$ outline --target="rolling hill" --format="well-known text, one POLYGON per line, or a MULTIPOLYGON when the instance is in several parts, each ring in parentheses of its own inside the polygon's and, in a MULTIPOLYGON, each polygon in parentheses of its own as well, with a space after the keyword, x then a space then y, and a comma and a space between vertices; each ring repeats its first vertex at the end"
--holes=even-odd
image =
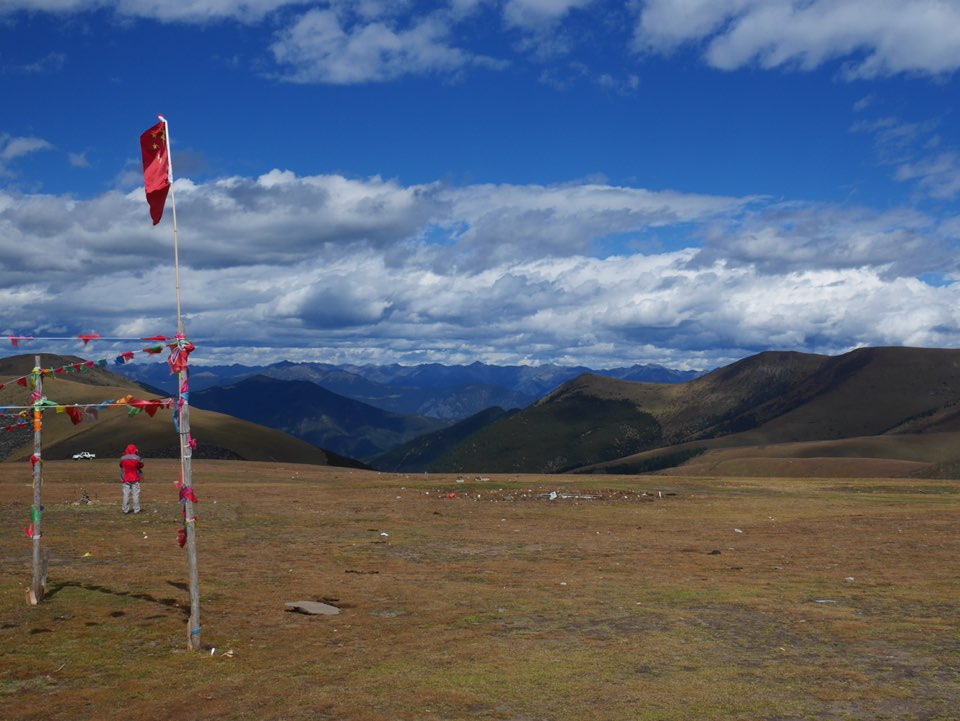
MULTIPOLYGON (((65 459, 80 451, 92 451, 99 457, 118 457, 127 443, 135 442, 146 457, 175 457, 179 455, 179 438, 173 424, 171 410, 159 410, 153 418, 144 412, 131 416, 122 408, 101 409, 97 422, 74 425, 66 413, 44 412, 42 434, 42 456, 49 460, 65 459)), ((191 434, 199 443, 193 455, 198 458, 222 458, 256 461, 279 461, 325 465, 363 466, 357 462, 276 430, 218 413, 191 408, 191 434)), ((44 378, 43 394, 58 404, 97 404, 131 395, 139 399, 157 398, 150 390, 104 369, 85 367, 82 372, 60 374, 44 378)), ((34 355, 0 359, 0 402, 9 414, 18 412, 10 406, 25 406, 31 404, 30 391, 14 382, 17 378, 29 373, 34 367, 34 355)), ((29 428, 0 432, 0 459, 23 462, 33 452, 33 431, 29 428)), ((41 354, 41 368, 61 368, 84 361, 76 357, 41 354)), ((14 418, 7 417, 7 426, 14 424, 14 418)))
POLYGON ((455 448, 466 439, 491 424, 515 414, 516 410, 507 411, 498 407, 492 407, 444 429, 422 435, 371 460, 370 465, 376 469, 393 472, 423 471, 432 467, 438 459, 455 448))
POLYGON ((766 474, 826 474, 828 468, 841 469, 840 475, 869 474, 882 468, 897 475, 942 473, 960 457, 960 351, 910 348, 862 348, 837 357, 785 352, 768 352, 755 355, 681 385, 633 383, 588 374, 571 381, 518 414, 483 428, 431 464, 432 470, 500 472, 648 472, 676 468, 678 472, 720 473, 725 467, 741 474, 750 465, 766 474))

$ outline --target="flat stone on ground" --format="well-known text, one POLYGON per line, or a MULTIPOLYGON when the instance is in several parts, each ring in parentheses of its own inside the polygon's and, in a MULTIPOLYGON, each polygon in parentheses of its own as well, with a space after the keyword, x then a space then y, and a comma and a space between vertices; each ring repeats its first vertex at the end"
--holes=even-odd
POLYGON ((295 602, 286 602, 285 605, 288 610, 311 615, 336 615, 340 613, 340 609, 334 606, 325 603, 313 601, 297 601, 295 602))

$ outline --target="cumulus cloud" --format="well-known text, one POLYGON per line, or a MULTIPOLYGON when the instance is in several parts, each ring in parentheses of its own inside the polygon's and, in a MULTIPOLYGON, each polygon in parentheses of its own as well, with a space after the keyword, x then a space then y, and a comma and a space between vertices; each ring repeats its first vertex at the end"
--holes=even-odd
MULTIPOLYGON (((377 178, 351 179, 336 175, 304 176, 277 170, 255 178, 231 177, 205 183, 176 181, 183 301, 187 331, 199 346, 197 362, 256 362, 281 358, 355 362, 555 362, 610 366, 639 361, 708 368, 769 346, 836 353, 861 344, 951 345, 960 342, 960 284, 929 285, 917 279, 927 273, 956 277, 957 226, 914 211, 884 211, 666 192, 594 183, 551 185, 406 185, 377 178), (668 251, 603 250, 601 238, 665 228, 687 238, 668 251)), ((0 298, 0 332, 37 334, 39 328, 58 328, 61 335, 95 331, 112 336, 168 334, 175 325, 170 221, 151 227, 141 189, 105 193, 88 200, 0 191, 0 298)))
POLYGON ((593 4, 596 0, 506 0, 503 11, 505 21, 509 24, 530 29, 538 29, 555 25, 561 20, 572 10, 585 8, 593 4))
POLYGON ((445 194, 453 205, 453 217, 462 224, 456 239, 464 257, 475 258, 477 262, 495 262, 524 257, 564 254, 591 254, 598 240, 608 235, 697 221, 739 211, 753 199, 687 194, 594 184, 572 184, 552 186, 478 185, 445 194))
POLYGON ((17 137, 6 134, 0 133, 0 177, 7 176, 12 173, 11 166, 14 161, 26 155, 40 151, 53 149, 53 145, 47 141, 36 137, 17 137))
POLYGON ((954 239, 931 217, 911 209, 878 212, 865 209, 778 203, 764 207, 757 212, 737 217, 734 222, 712 228, 706 234, 707 241, 698 255, 698 262, 714 263, 721 259, 731 264, 752 266, 764 274, 777 275, 813 269, 852 269, 868 267, 881 274, 897 277, 918 276, 936 269, 952 271, 958 269, 954 239))
POLYGON ((497 65, 496 61, 453 46, 450 40, 450 26, 446 17, 438 13, 415 19, 403 28, 387 21, 359 22, 345 26, 336 12, 331 10, 313 9, 303 15, 292 25, 279 32, 271 50, 277 63, 288 70, 281 77, 292 82, 344 84, 387 81, 409 74, 451 74, 468 65, 497 65))
POLYGON ((0 160, 7 161, 40 150, 50 149, 53 147, 49 142, 39 138, 33 137, 13 137, 4 135, 0 135, 0 160))
POLYGON ((960 5, 936 0, 732 0, 647 0, 641 4, 635 34, 635 47, 640 51, 665 53, 690 44, 703 48, 703 57, 709 65, 728 70, 754 64, 764 68, 784 67, 810 70, 835 59, 845 62, 844 75, 849 78, 865 78, 910 73, 935 75, 954 72, 960 65, 960 5))

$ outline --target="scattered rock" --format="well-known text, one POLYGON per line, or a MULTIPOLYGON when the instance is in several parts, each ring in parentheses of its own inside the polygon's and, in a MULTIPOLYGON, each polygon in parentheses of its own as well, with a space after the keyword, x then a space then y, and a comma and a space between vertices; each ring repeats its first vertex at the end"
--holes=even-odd
POLYGON ((285 602, 286 610, 309 615, 339 615, 340 609, 334 606, 325 603, 314 601, 298 601, 294 602, 285 602))

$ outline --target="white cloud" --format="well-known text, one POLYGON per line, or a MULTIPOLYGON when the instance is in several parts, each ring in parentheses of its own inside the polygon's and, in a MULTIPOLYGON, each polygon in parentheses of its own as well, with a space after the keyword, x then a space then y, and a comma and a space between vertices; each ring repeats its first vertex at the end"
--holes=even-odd
POLYGON ((809 70, 833 60, 845 60, 844 75, 849 78, 886 76, 901 73, 941 74, 954 72, 960 65, 960 4, 933 0, 647 0, 640 5, 634 45, 641 51, 669 52, 682 45, 691 43, 703 46, 704 59, 714 67, 730 70, 752 64, 767 68, 785 67, 809 70))
POLYGON ((897 180, 918 180, 922 188, 933 198, 944 200, 950 200, 960 195, 960 156, 955 152, 951 151, 929 156, 915 162, 907 162, 900 165, 897 169, 895 176, 897 180))
POLYGON ((90 167, 90 163, 85 153, 79 153, 71 152, 67 154, 69 163, 72 167, 80 167, 78 168, 90 167))
POLYGON ((279 33, 271 49, 277 64, 290 69, 282 76, 291 82, 345 84, 386 81, 410 74, 451 74, 463 67, 474 64, 496 64, 492 61, 450 45, 450 28, 445 17, 435 14, 416 19, 406 27, 399 28, 382 21, 355 24, 344 27, 339 16, 331 10, 313 9, 303 15, 293 24, 279 33))
POLYGON ((955 146, 946 143, 938 132, 940 124, 936 121, 914 123, 888 116, 859 122, 852 127, 853 132, 865 132, 873 136, 878 159, 881 164, 895 167, 893 179, 904 182, 915 181, 922 194, 937 200, 951 200, 960 195, 960 153, 955 146))
POLYGON ((0 177, 13 175, 11 168, 13 161, 35 152, 47 150, 51 150, 54 146, 47 141, 36 137, 17 137, 6 134, 0 132, 0 177))
MULTIPOLYGON (((956 277, 957 226, 914 211, 871 212, 863 209, 653 191, 594 183, 543 186, 491 185, 448 187, 438 183, 408 186, 374 177, 364 180, 273 171, 257 178, 231 177, 207 183, 176 181, 184 314, 188 332, 198 345, 197 362, 291 359, 380 362, 517 362, 550 361, 608 366, 640 361, 707 368, 769 346, 835 353, 856 345, 892 344, 953 345, 960 343, 960 284, 933 287, 915 278, 928 272, 956 277), (599 254, 598 243, 611 234, 641 234, 652 229, 668 230, 687 239, 666 252, 599 254)), ((175 324, 170 219, 151 227, 141 188, 127 193, 107 193, 88 200, 0 191, 1 327, 32 334, 45 327, 110 335, 169 333, 175 324)))
POLYGON ((708 240, 698 258, 698 262, 711 263, 723 258, 728 263, 755 267, 761 272, 772 275, 792 273, 810 269, 871 268, 880 273, 900 277, 916 276, 937 269, 944 270, 958 268, 953 240, 933 218, 913 210, 897 210, 880 213, 864 209, 779 203, 767 206, 755 213, 736 218, 734 222, 716 226, 708 232, 708 240))
POLYGON ((0 135, 0 161, 8 161, 37 151, 50 149, 53 147, 49 142, 39 138, 33 137, 15 137, 0 135))
POLYGON ((75 13, 105 9, 113 10, 122 16, 170 21, 199 22, 228 19, 251 22, 260 20, 273 11, 288 6, 300 6, 308 4, 303 0, 178 0, 174 3, 161 0, 0 0, 0 16, 20 11, 40 11, 52 13, 70 12, 75 13))
POLYGON ((453 205, 452 216, 463 225, 457 237, 458 246, 462 253, 478 262, 501 262, 509 259, 560 254, 590 254, 597 240, 609 235, 709 219, 742 210, 752 199, 746 199, 666 192, 653 192, 642 189, 593 184, 548 186, 478 185, 444 194, 453 205))
POLYGON ((596 0, 506 0, 503 10, 504 19, 509 24, 524 28, 537 30, 553 26, 563 19, 571 10, 587 8, 596 0))

